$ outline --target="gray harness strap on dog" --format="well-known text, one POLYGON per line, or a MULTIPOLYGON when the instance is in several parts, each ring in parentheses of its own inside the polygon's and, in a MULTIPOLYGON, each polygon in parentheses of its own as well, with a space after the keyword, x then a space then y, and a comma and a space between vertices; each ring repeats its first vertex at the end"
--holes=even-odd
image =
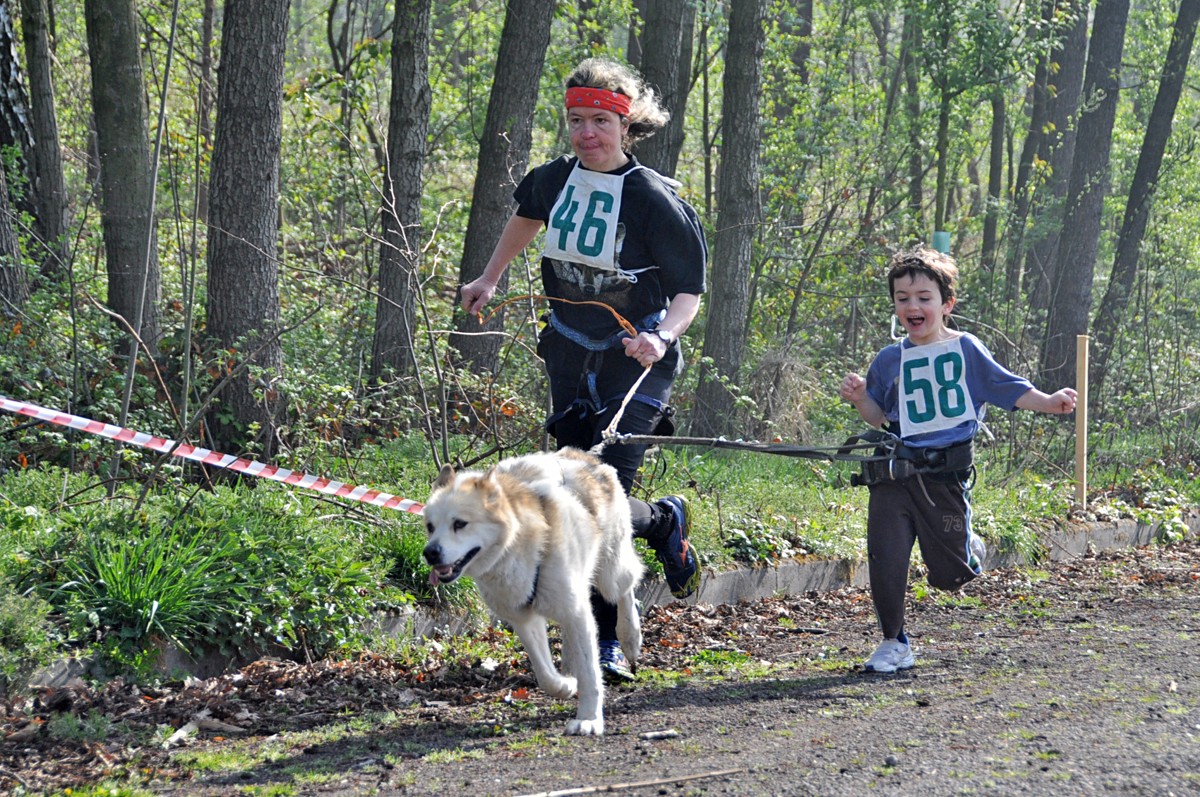
POLYGON ((528 598, 525 604, 526 607, 531 607, 533 604, 537 596, 537 590, 540 574, 540 562, 535 571, 533 581, 528 598))
POLYGON ((879 444, 876 450, 879 459, 861 462, 861 474, 852 475, 850 481, 852 486, 870 486, 887 481, 900 481, 920 474, 936 474, 969 471, 973 466, 973 440, 942 448, 919 448, 906 445, 892 433, 874 429, 847 439, 845 446, 849 446, 859 441, 879 444))

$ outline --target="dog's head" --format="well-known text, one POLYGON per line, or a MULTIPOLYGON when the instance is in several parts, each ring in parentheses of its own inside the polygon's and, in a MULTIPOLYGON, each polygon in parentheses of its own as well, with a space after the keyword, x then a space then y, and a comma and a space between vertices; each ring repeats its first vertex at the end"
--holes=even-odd
POLYGON ((502 488, 493 471, 484 472, 468 471, 456 473, 450 465, 444 465, 423 511, 428 538, 423 554, 431 569, 431 584, 450 583, 474 567, 482 572, 500 554, 509 536, 509 525, 502 488))

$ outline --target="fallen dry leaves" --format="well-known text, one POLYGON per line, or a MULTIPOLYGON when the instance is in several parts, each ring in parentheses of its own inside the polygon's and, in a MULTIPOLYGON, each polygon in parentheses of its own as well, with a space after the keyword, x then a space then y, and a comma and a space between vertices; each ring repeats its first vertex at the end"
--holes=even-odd
MULTIPOLYGON (((345 659, 300 663, 267 658, 218 677, 149 687, 116 679, 97 685, 78 680, 0 705, 0 793, 18 786, 52 791, 96 781, 117 774, 144 780, 187 777, 172 760, 171 751, 196 739, 245 738, 313 728, 367 712, 400 710, 412 706, 435 714, 446 707, 530 699, 538 695, 524 656, 514 656, 496 631, 488 631, 480 642, 496 642, 494 655, 458 660, 437 645, 417 664, 405 664, 371 653, 345 659), (112 724, 103 742, 64 738, 52 731, 55 718, 69 713, 81 718, 102 714, 112 724)), ((875 625, 868 593, 847 589, 827 593, 777 597, 733 605, 690 605, 678 602, 649 609, 643 621, 646 642, 641 666, 686 674, 701 651, 736 651, 764 661, 783 660, 837 632, 871 633, 875 625)), ((1153 547, 1104 553, 1045 565, 1036 579, 1023 570, 989 570, 968 589, 990 611, 1023 611, 1034 599, 1040 604, 1076 600, 1082 591, 1093 590, 1104 600, 1119 600, 1147 589, 1192 588, 1200 576, 1200 544, 1193 540, 1166 548, 1153 547)))

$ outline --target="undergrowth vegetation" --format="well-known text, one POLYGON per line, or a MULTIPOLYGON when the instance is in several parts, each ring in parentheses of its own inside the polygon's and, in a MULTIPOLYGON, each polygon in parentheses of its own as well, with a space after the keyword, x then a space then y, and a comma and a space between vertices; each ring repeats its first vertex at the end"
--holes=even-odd
MULTIPOLYGON (((341 501, 265 480, 243 479, 62 427, 11 417, 0 433, 0 686, 19 689, 34 670, 64 655, 92 656, 94 672, 150 679, 171 676, 169 650, 236 661, 267 654, 303 660, 373 649, 403 653, 404 645, 379 636, 380 618, 426 607, 463 613, 480 609, 469 580, 433 587, 421 555, 426 537, 419 515, 341 501)), ((284 387, 293 399, 273 464, 423 501, 440 463, 484 467, 500 458, 547 445, 543 430, 545 382, 529 341, 513 343, 500 376, 458 372, 431 348, 420 353, 423 374, 439 373, 440 379, 363 384, 353 358, 342 358, 315 337, 294 343, 284 387)), ((634 493, 648 499, 676 493, 687 498, 693 510, 695 547, 706 567, 766 566, 801 557, 859 558, 863 555, 867 491, 849 487, 854 463, 665 444, 650 450, 634 493)), ((978 481, 973 492, 974 524, 993 550, 1016 553, 1034 561, 1045 554, 1037 530, 1082 517, 1073 511, 1073 428, 1069 421, 1026 413, 989 415, 994 437, 977 450, 978 481)), ((41 293, 32 301, 48 303, 42 323, 10 328, 0 354, 0 393, 112 422, 119 416, 121 383, 104 349, 112 343, 95 317, 73 328, 41 293), (79 341, 73 364, 52 354, 70 336, 79 341)), ((1187 436, 1186 416, 1165 417, 1154 435, 1127 433, 1105 424, 1097 435, 1105 448, 1092 458, 1090 517, 1157 524, 1164 542, 1183 535, 1185 509, 1200 505, 1200 492, 1188 448, 1170 443, 1187 436)), ((835 397, 839 374, 862 365, 829 352, 820 371, 783 352, 762 352, 762 364, 739 398, 739 419, 751 438, 832 447, 864 428, 854 411, 835 397)), ((127 426, 172 438, 189 425, 186 404, 166 400, 149 374, 137 372, 127 426)), ((680 380, 674 402, 685 427, 698 369, 690 367, 680 380)), ((203 401, 206 375, 193 384, 193 413, 203 401)), ((652 552, 641 548, 650 575, 662 572, 652 552)))
MULTIPOLYGON (((215 655, 234 662, 266 654, 309 660, 370 649, 402 649, 395 641, 373 637, 376 619, 421 605, 466 612, 479 608, 468 580, 432 588, 421 556, 425 535, 419 516, 342 503, 268 482, 205 482, 181 468, 161 472, 158 480, 107 482, 93 474, 47 464, 8 471, 0 479, 0 682, 11 687, 57 657, 90 653, 99 662, 93 670, 142 678, 164 677, 164 651, 171 645, 192 656, 215 655)), ((647 498, 672 493, 686 496, 693 506, 695 545, 707 567, 769 566, 794 557, 861 557, 864 547, 866 490, 849 488, 853 464, 666 445, 651 451, 636 491, 647 498)), ((1036 560, 1045 554, 1037 531, 1072 517, 1073 480, 1056 468, 1016 468, 1002 445, 979 451, 977 483, 973 491, 975 527, 994 549, 1036 560)), ((1157 525, 1163 542, 1185 534, 1184 511, 1200 504, 1200 489, 1192 471, 1158 461, 1094 474, 1089 518, 1130 518, 1157 525)), ((349 456, 319 458, 332 474, 422 501, 432 473, 426 443, 411 433, 387 442, 362 444, 349 456)), ((454 437, 450 451, 471 451, 471 437, 454 437)), ((649 572, 658 572, 658 562, 643 548, 649 572)), ((1050 429, 1050 438, 1065 446, 1065 431, 1050 429)))

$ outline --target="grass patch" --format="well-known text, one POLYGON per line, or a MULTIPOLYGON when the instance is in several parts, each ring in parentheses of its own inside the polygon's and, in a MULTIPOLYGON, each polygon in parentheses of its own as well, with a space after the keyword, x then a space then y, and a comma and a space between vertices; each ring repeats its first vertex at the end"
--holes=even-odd
MULTIPOLYGON (((117 484, 111 496, 90 476, 44 465, 0 476, 0 634, 7 657, 0 655, 0 677, 13 678, 19 665, 94 649, 111 659, 111 670, 150 676, 163 641, 210 646, 231 654, 264 651, 305 659, 371 649, 405 660, 425 655, 408 641, 371 632, 376 616, 418 603, 462 613, 481 609, 474 587, 464 580, 431 590, 422 556, 425 534, 418 516, 334 503, 271 483, 218 485, 207 491, 185 480, 183 468, 165 471, 162 484, 146 491, 136 483, 117 484), (44 621, 25 624, 11 619, 40 614, 44 621)), ((692 504, 694 546, 707 566, 773 565, 790 558, 823 557, 862 559, 868 491, 847 488, 851 464, 683 447, 664 447, 651 451, 634 492, 645 499, 679 493, 692 504)), ((1020 552, 1036 561, 1042 554, 1036 528, 1066 517, 1072 496, 1071 482, 1025 471, 1006 471, 996 450, 982 449, 973 500, 975 527, 993 550, 1020 552)), ((309 461, 284 464, 423 500, 433 475, 428 448, 417 435, 362 446, 351 460, 319 446, 306 452, 309 461)), ((1106 491, 1097 511, 1167 517, 1185 502, 1200 499, 1186 472, 1158 467, 1123 475, 1132 488, 1106 491)), ((517 656, 515 639, 505 645, 496 638, 483 643, 501 652, 464 650, 455 660, 517 656)), ((749 666, 723 654, 693 662, 695 669, 749 666)), ((946 605, 977 606, 974 597, 939 594, 936 599, 946 605)), ((455 437, 449 449, 464 457, 475 442, 455 437)), ((911 593, 914 600, 932 599, 933 593, 916 580, 911 593)), ((643 555, 652 574, 661 571, 658 561, 643 547, 643 555)), ((1048 578, 1046 571, 1030 567, 1030 581, 1048 578)), ((830 657, 830 669, 848 666, 838 657, 830 657)), ((1029 603, 1027 613, 1037 617, 1042 607, 1029 603)))
POLYGON ((954 608, 983 608, 983 602, 979 597, 956 592, 938 591, 934 593, 934 602, 940 606, 954 608))
POLYGON ((431 752, 424 757, 424 760, 430 763, 441 764, 454 763, 467 760, 479 760, 485 758, 485 751, 480 749, 466 750, 456 749, 449 750, 440 750, 431 752))

